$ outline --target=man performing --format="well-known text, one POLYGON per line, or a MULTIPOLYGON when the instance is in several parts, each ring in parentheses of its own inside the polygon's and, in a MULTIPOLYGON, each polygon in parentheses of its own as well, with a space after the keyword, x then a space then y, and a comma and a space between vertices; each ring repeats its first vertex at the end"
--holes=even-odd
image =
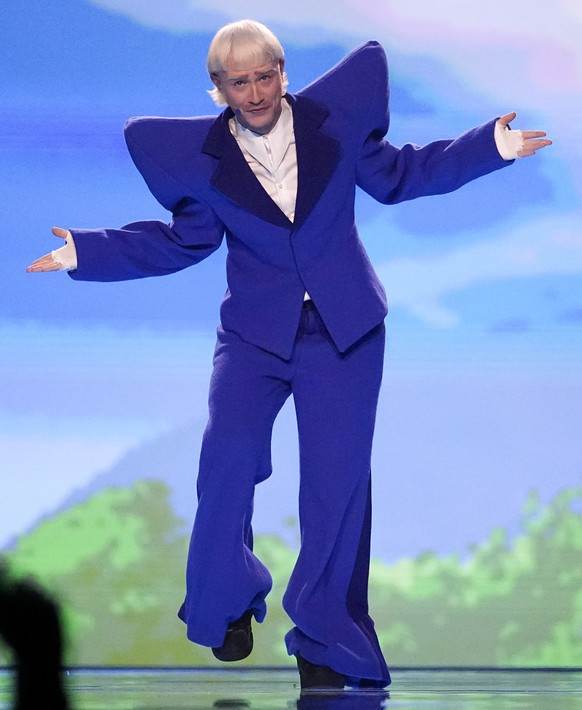
POLYGON ((169 274, 201 261, 217 249, 226 234, 228 288, 222 303, 209 397, 209 420, 203 438, 197 487, 198 503, 188 559, 186 599, 179 612, 191 641, 211 647, 216 657, 228 662, 245 658, 252 650, 251 620, 263 621, 272 577, 253 553, 251 520, 255 485, 271 474, 270 449, 273 423, 287 397, 294 395, 300 450, 300 551, 282 603, 294 625, 285 638, 288 654, 296 656, 302 688, 385 687, 391 680, 368 611, 367 597, 371 511, 370 462, 377 401, 383 366, 386 296, 360 241, 353 218, 356 185, 384 204, 448 192, 550 144, 541 131, 509 131, 515 113, 488 122, 455 139, 397 148, 383 140, 389 124, 387 62, 382 48, 374 41, 359 47, 323 76, 296 94, 287 94, 283 50, 277 38, 262 24, 246 20, 223 26, 211 43, 207 62, 215 101, 228 107, 217 117, 132 119, 126 126, 126 139, 132 157, 154 196, 173 215, 169 224, 152 220, 131 223, 119 229, 53 229, 54 234, 67 239, 66 246, 33 262, 28 271, 68 270, 75 280, 111 281, 169 274))

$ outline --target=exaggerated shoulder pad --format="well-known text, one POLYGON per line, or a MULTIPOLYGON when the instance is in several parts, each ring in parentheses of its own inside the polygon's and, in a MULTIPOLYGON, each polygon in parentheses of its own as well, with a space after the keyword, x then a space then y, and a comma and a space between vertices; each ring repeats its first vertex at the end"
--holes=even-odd
POLYGON ((325 107, 332 114, 339 111, 343 115, 360 122, 363 127, 379 131, 383 134, 387 133, 389 122, 389 80, 386 54, 378 42, 370 41, 352 51, 337 64, 298 93, 325 107))
POLYGON ((167 209, 171 211, 176 204, 185 194, 187 185, 191 184, 193 171, 203 158, 201 148, 211 125, 215 121, 215 117, 180 118, 140 117, 129 119, 124 128, 125 138, 131 157, 155 198, 167 209))

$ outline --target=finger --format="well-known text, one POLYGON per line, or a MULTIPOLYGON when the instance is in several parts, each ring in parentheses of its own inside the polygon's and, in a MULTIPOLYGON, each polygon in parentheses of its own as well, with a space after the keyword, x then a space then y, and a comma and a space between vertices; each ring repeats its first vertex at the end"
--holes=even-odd
POLYGON ((516 118, 516 112, 512 112, 505 115, 498 119, 500 124, 505 127, 506 126, 516 118))
POLYGON ((45 272, 60 271, 61 269, 60 265, 57 263, 45 266, 41 265, 36 265, 34 264, 28 267, 26 271, 29 273, 36 273, 45 272))
POLYGON ((532 149, 536 150, 552 145, 552 141, 548 139, 544 140, 530 140, 525 142, 522 149, 532 149))
POLYGON ((48 254, 34 261, 31 265, 31 267, 40 267, 50 265, 54 260, 52 256, 52 254, 48 254))
POLYGON ((52 230, 53 235, 54 235, 63 239, 66 239, 68 235, 68 230, 57 227, 53 227, 52 230))
POLYGON ((51 266, 50 265, 46 265, 39 263, 33 263, 26 269, 28 273, 35 272, 43 272, 51 270, 51 266))
POLYGON ((531 140, 524 144, 523 148, 517 154, 518 157, 526 157, 530 156, 534 154, 539 150, 544 148, 552 144, 552 140, 531 140))
POLYGON ((545 131, 540 131, 522 130, 522 135, 524 139, 539 138, 544 137, 547 135, 545 131))
POLYGON ((27 266, 27 272, 34 272, 51 271, 60 270, 61 266, 60 262, 56 261, 51 254, 47 254, 33 262, 28 268, 27 266))

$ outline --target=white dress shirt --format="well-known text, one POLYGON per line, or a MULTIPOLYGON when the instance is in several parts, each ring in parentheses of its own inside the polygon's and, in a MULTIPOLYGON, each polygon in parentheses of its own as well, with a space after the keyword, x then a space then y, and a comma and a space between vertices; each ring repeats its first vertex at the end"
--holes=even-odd
POLYGON ((281 113, 277 122, 269 133, 260 135, 241 125, 234 117, 229 120, 229 128, 252 171, 267 193, 292 223, 294 219, 297 188, 297 159, 292 109, 284 98, 281 104, 281 113))
MULTIPOLYGON (((229 122, 229 128, 253 173, 269 196, 292 223, 294 220, 298 181, 296 145, 293 124, 293 114, 289 104, 284 98, 281 103, 281 114, 276 124, 268 134, 258 134, 240 124, 234 116, 229 122)), ((304 300, 310 300, 309 294, 305 291, 304 300)))

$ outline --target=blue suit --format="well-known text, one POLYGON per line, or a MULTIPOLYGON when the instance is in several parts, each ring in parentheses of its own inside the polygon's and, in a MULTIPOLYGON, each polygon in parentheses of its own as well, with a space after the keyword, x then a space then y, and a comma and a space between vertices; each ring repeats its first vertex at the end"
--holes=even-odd
POLYGON ((455 190, 468 181, 507 165, 495 149, 494 120, 455 139, 397 149, 382 139, 389 125, 387 64, 382 48, 372 41, 350 53, 342 62, 297 94, 287 96, 293 112, 298 168, 298 186, 295 219, 292 224, 266 193, 250 169, 227 125, 233 114, 228 108, 219 117, 132 119, 126 127, 126 141, 134 161, 157 200, 174 215, 169 225, 156 221, 135 222, 120 229, 73 230, 79 266, 72 278, 105 281, 168 274, 197 263, 216 250, 226 235, 228 289, 222 304, 209 403, 210 417, 203 441, 198 482, 199 503, 189 556, 187 598, 179 614, 187 622, 189 639, 212 647, 221 645, 227 624, 251 607, 260 622, 266 612, 265 599, 271 584, 269 573, 252 552, 251 517, 254 485, 270 474, 270 438, 273 422, 285 399, 293 393, 297 412, 301 463, 300 513, 302 548, 283 603, 296 626, 286 637, 288 650, 346 675, 354 686, 366 681, 381 686, 390 680, 367 608, 370 517, 370 458, 377 398, 382 372, 386 296, 359 239, 353 217, 356 185, 385 204, 455 190), (303 305, 306 290, 314 303, 303 305))

